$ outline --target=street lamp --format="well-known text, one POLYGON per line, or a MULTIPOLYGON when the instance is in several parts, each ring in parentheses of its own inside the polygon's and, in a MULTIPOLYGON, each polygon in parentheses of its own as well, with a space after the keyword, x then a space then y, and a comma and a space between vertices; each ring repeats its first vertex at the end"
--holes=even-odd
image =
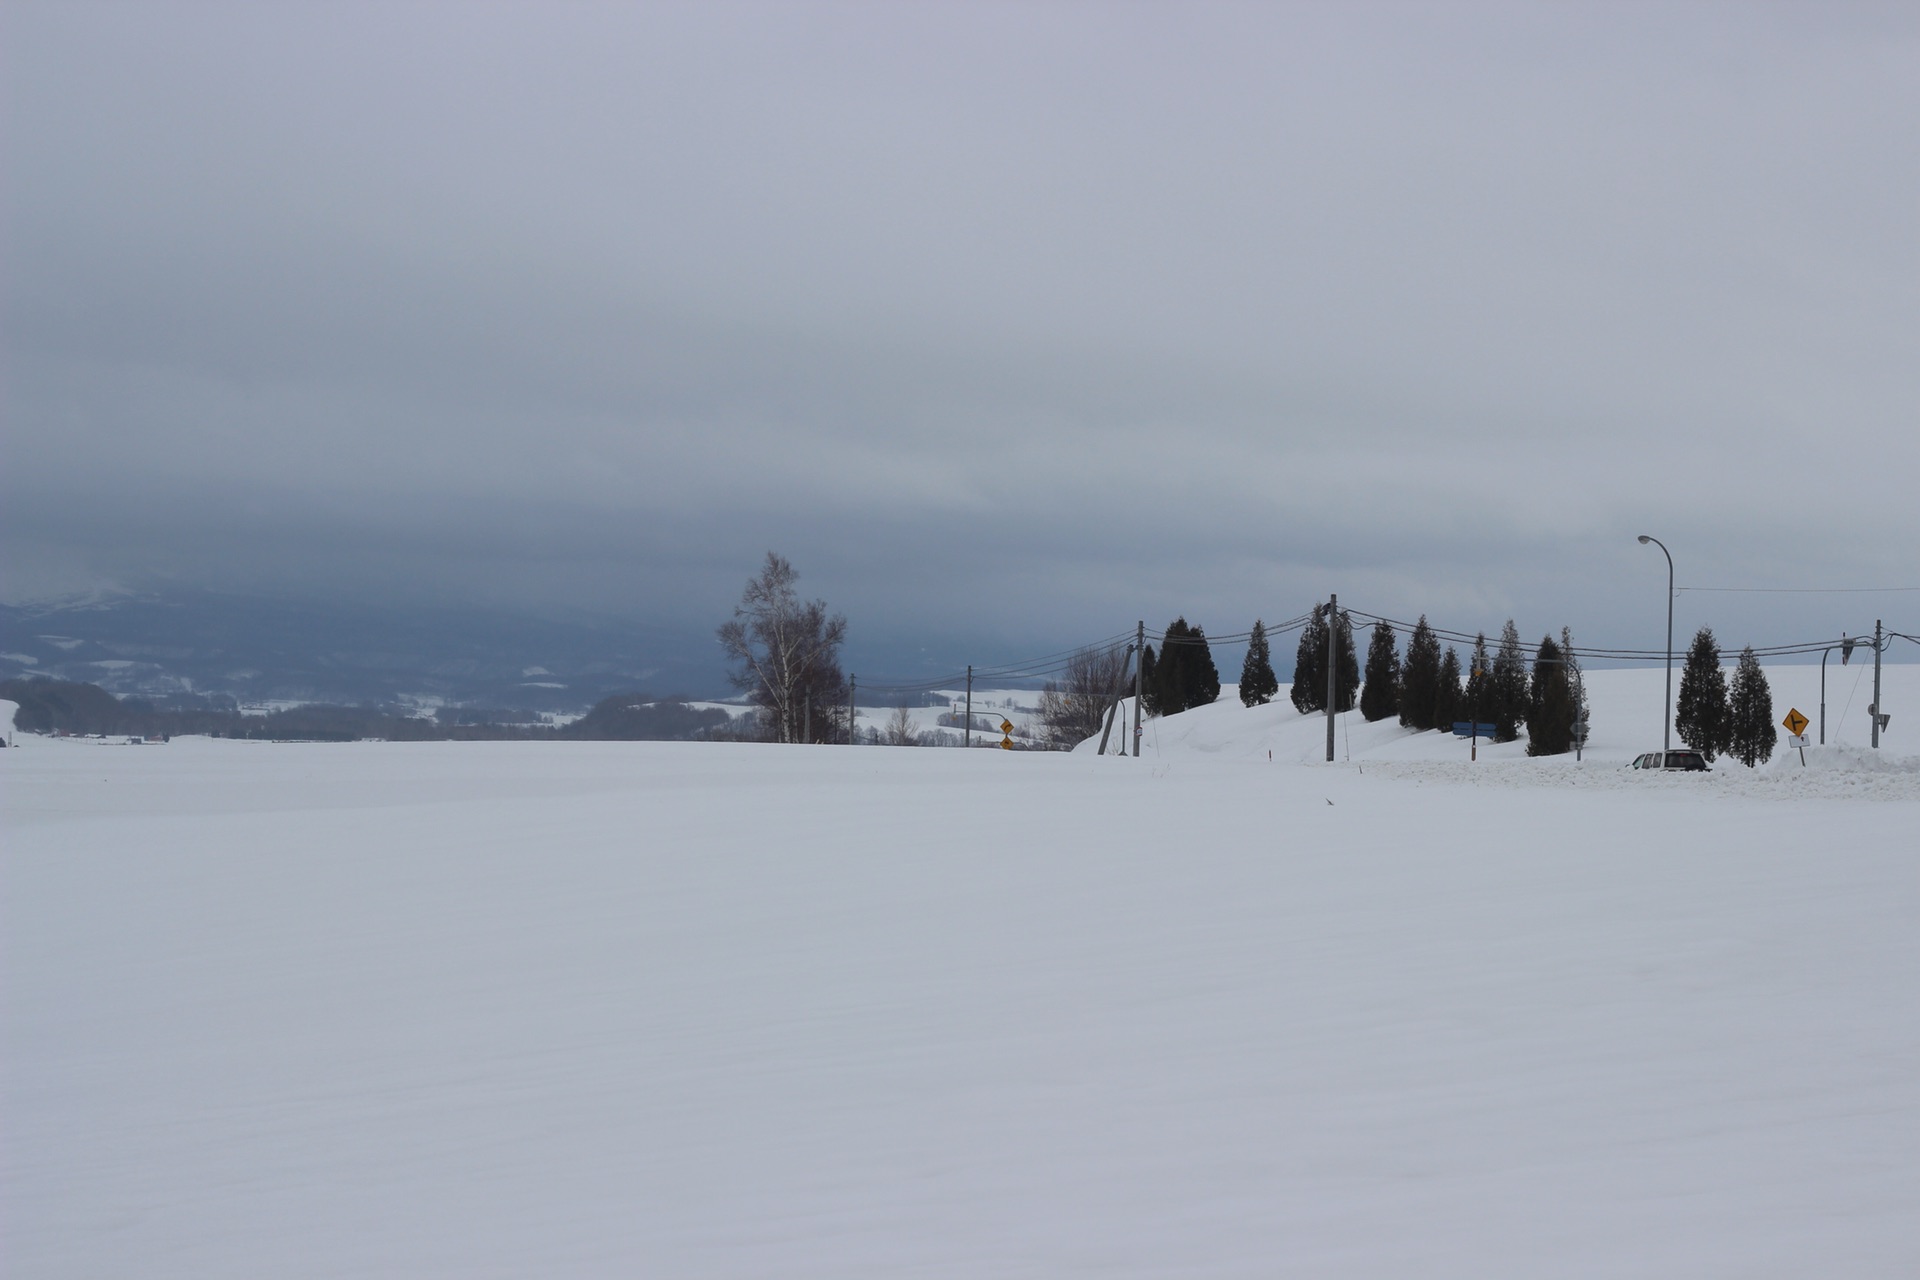
POLYGON ((1666 557, 1669 567, 1668 615, 1666 664, 1666 710, 1663 726, 1663 750, 1671 750, 1672 708, 1673 606, 1674 592, 1674 571, 1670 551, 1657 539, 1645 534, 1637 536, 1641 544, 1652 544, 1658 546, 1666 557))

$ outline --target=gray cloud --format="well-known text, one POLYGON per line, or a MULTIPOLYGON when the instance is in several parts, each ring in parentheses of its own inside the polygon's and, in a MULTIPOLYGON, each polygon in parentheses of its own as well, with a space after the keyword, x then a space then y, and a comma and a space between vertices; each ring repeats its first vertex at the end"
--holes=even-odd
MULTIPOLYGON (((57 581, 140 578, 589 607, 689 621, 723 611, 769 545, 872 633, 968 632, 1041 647, 1181 610, 1230 631, 1334 589, 1374 609, 1492 626, 1509 613, 1622 644, 1645 640, 1665 605, 1638 531, 1666 537, 1695 585, 1916 585, 1920 305, 1920 26, 1903 6, 648 6, 26 6, 8 7, 5 535, 14 595, 57 581)), ((1734 633, 1789 638, 1855 626, 1840 602, 1688 597, 1734 633)))

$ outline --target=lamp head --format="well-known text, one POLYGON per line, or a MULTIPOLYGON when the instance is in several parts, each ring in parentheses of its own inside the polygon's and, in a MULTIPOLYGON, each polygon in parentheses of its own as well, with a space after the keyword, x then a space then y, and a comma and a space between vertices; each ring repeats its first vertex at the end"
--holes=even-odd
POLYGON ((1644 545, 1650 543, 1652 539, 1647 535, 1638 535, 1638 542, 1644 545))

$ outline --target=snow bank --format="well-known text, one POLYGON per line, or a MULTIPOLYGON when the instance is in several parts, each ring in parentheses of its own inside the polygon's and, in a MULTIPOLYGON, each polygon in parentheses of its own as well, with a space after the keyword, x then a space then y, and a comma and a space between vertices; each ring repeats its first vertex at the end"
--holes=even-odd
POLYGON ((1792 748, 1778 748, 1772 760, 1763 767, 1766 772, 1776 773, 1802 770, 1864 774, 1920 775, 1920 755, 1901 753, 1890 748, 1874 749, 1860 746, 1843 745, 1815 746, 1804 748, 1804 763, 1801 750, 1792 748))

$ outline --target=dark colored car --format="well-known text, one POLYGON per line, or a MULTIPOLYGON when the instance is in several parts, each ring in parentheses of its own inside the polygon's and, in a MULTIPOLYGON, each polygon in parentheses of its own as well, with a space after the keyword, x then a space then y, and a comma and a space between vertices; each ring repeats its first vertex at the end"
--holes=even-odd
POLYGON ((1629 767, 1635 769, 1644 769, 1670 771, 1712 771, 1701 752, 1692 750, 1663 751, 1645 753, 1635 758, 1629 767))

